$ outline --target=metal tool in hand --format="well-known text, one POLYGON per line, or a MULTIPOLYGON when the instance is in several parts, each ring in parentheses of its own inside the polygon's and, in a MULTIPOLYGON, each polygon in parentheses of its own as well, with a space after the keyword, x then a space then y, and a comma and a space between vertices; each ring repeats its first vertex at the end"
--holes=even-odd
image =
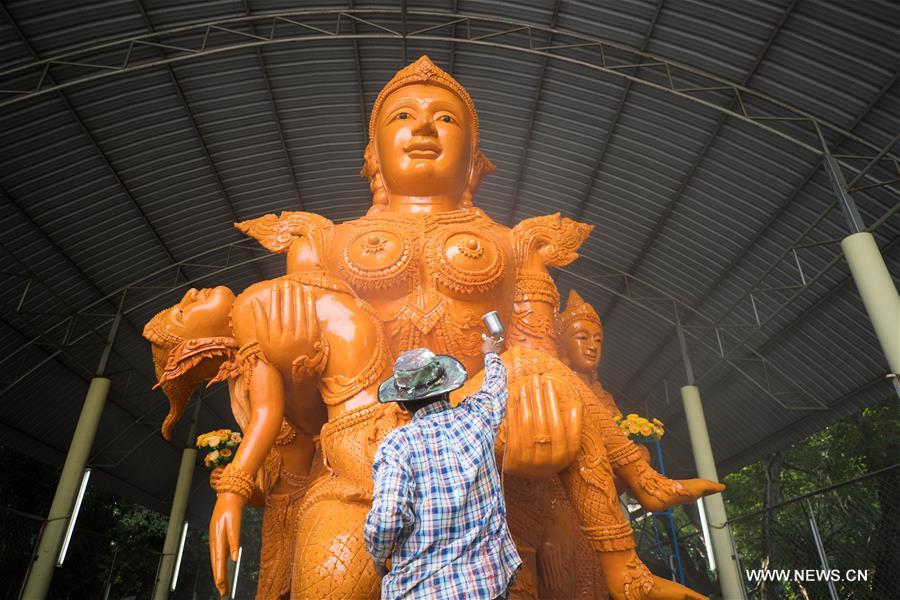
POLYGON ((497 341, 503 341, 505 330, 497 311, 491 311, 482 316, 482 320, 490 335, 482 333, 483 340, 490 336, 497 341))

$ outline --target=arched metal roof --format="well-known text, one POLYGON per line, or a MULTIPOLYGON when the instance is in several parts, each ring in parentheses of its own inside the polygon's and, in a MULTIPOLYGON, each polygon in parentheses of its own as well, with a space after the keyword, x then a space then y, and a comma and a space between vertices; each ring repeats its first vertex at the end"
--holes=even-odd
MULTIPOLYGON (((108 485, 157 509, 171 498, 180 444, 168 444, 157 434, 166 404, 161 394, 148 392, 153 370, 139 330, 155 311, 176 302, 188 281, 240 288, 281 273, 282 261, 244 241, 231 223, 280 210, 308 210, 338 221, 362 215, 370 203, 367 183, 358 177, 371 102, 394 71, 424 52, 468 87, 480 112, 483 150, 498 167, 476 196, 476 203, 501 224, 555 211, 597 225, 577 262, 555 274, 563 292, 574 286, 603 313, 607 333, 601 376, 625 409, 660 417, 670 426, 664 442, 668 462, 680 476, 694 471, 677 392, 684 379, 675 324, 682 325, 704 400, 713 446, 722 473, 742 466, 893 393, 884 378, 885 362, 836 242, 849 232, 823 162, 830 157, 840 168, 893 273, 898 273, 898 138, 900 127, 900 9, 895 2, 794 1, 713 3, 688 0, 515 2, 449 0, 442 2, 319 3, 302 7, 270 1, 192 3, 150 0, 50 3, 22 0, 0 6, 0 174, 2 294, 0 430, 9 442, 43 459, 57 462, 66 448, 118 302, 126 309, 110 366, 114 389, 91 458, 108 485)), ((230 421, 222 391, 212 394, 201 415, 201 431, 230 421)))

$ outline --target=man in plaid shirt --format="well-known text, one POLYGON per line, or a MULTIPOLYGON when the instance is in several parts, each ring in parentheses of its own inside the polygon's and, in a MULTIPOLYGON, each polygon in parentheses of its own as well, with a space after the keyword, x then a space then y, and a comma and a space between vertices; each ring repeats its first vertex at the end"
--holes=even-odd
POLYGON ((450 356, 435 355, 426 349, 412 350, 401 355, 394 365, 395 374, 379 388, 379 401, 398 401, 413 414, 413 421, 387 434, 377 452, 373 466, 374 489, 373 504, 365 523, 365 543, 382 578, 382 598, 494 599, 507 597, 514 575, 522 563, 507 526, 505 505, 494 453, 495 436, 506 412, 507 392, 506 371, 497 353, 503 343, 488 337, 481 347, 485 354, 484 381, 480 390, 452 409, 448 393, 462 385, 466 377, 464 366, 450 356), (392 569, 387 573, 386 562, 390 557, 392 569))

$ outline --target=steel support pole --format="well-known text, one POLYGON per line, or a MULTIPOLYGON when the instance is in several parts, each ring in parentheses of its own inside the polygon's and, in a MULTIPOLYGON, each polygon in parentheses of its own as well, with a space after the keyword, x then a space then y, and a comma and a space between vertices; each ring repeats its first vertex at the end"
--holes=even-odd
MULTIPOLYGON (((812 505, 808 497, 805 502, 808 514, 808 520, 813 538, 823 571, 830 574, 830 569, 825 549, 817 523, 814 514, 812 505)), ((838 600, 836 588, 830 576, 826 580, 831 600, 838 600)))
POLYGON ((891 374, 900 375, 900 297, 873 235, 867 232, 860 232, 849 235, 841 241, 841 245, 853 278, 887 361, 891 374))
POLYGON ((111 384, 110 380, 104 376, 121 321, 125 297, 123 293, 102 354, 99 362, 96 376, 91 380, 47 518, 41 533, 34 559, 29 569, 22 595, 22 600, 44 600, 48 593, 63 540, 74 505, 76 497, 90 453, 111 384))
POLYGON ((178 550, 198 453, 195 443, 197 423, 202 402, 202 396, 198 393, 192 421, 188 434, 179 469, 161 561, 157 574, 153 596, 153 600, 164 600, 168 599, 174 573, 178 550))
MULTIPOLYGON (((742 600, 745 596, 733 541, 727 523, 727 516, 722 496, 718 493, 703 498, 703 505, 710 531, 710 541, 716 561, 719 582, 723 598, 730 600, 742 600)), ((685 417, 698 476, 705 479, 718 482, 718 476, 698 386, 694 385, 694 377, 682 328, 678 326, 677 331, 688 384, 681 388, 685 417)))
POLYGON ((853 278, 887 361, 890 372, 895 378, 900 374, 900 297, 873 235, 865 230, 865 225, 845 180, 840 165, 830 154, 825 154, 824 165, 851 233, 841 241, 841 246, 853 278))

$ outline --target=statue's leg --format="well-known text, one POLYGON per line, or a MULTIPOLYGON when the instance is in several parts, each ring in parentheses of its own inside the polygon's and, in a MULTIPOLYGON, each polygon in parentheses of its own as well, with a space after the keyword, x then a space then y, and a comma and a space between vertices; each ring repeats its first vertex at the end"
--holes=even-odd
POLYGON ((548 515, 545 519, 545 526, 543 542, 538 550, 539 598, 575 598, 579 600, 609 600, 608 592, 600 563, 580 528, 577 516, 558 478, 554 477, 549 482, 544 512, 548 515))
POLYGON ((504 478, 504 488, 507 512, 507 523, 511 534, 515 542, 518 553, 523 562, 522 566, 510 591, 510 598, 517 600, 537 600, 538 592, 536 550, 541 541, 544 526, 541 511, 544 482, 535 480, 528 480, 506 474, 504 478))
POLYGON ((267 495, 262 524, 262 539, 256 600, 280 600, 289 596, 298 511, 305 489, 294 493, 267 495))
POLYGON ((314 598, 324 600, 360 600, 380 598, 380 580, 364 544, 364 532, 365 518, 371 506, 356 491, 356 487, 334 476, 322 481, 311 488, 299 511, 291 586, 291 598, 314 598))

